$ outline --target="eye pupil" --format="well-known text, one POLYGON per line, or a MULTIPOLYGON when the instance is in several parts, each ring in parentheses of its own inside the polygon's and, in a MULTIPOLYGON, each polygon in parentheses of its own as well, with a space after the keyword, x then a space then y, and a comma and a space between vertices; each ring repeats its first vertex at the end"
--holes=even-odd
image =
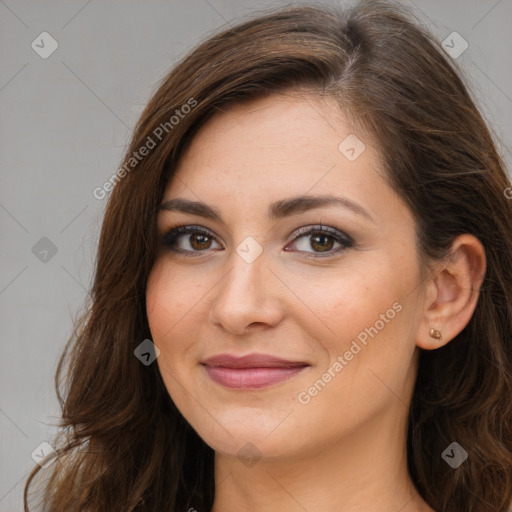
POLYGON ((196 234, 198 233, 191 235, 191 246, 195 248, 196 249, 201 249, 208 248, 211 243, 211 241, 207 235, 201 234, 196 234), (196 247, 195 245, 196 241, 199 245, 199 247, 196 247), (205 246, 206 243, 206 248, 205 246))
POLYGON ((327 235, 323 235, 319 234, 321 235, 316 235, 312 236, 312 241, 311 245, 316 249, 318 245, 320 246, 321 252, 325 251, 329 251, 332 247, 334 243, 332 237, 331 237, 327 235), (326 239, 330 239, 330 243, 328 243, 326 248, 325 241, 326 239), (317 241, 320 240, 320 242, 317 241))

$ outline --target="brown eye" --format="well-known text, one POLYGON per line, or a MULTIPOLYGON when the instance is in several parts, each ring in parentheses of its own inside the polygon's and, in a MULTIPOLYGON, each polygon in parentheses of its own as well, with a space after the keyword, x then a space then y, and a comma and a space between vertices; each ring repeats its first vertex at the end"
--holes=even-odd
POLYGON ((293 244, 298 251, 308 253, 314 257, 322 257, 322 253, 325 253, 325 256, 333 255, 355 246, 354 241, 347 235, 333 228, 321 226, 319 227, 309 227, 301 228, 294 234, 297 235, 293 241, 293 244), (338 244, 336 248, 334 244, 338 244))
POLYGON ((312 247, 320 251, 321 252, 328 251, 333 248, 334 243, 333 239, 330 235, 315 235, 310 238, 310 242, 312 247))
POLYGON ((197 250, 206 249, 211 245, 211 238, 210 238, 206 235, 200 233, 198 234, 194 234, 190 235, 189 242, 192 247, 197 250))
POLYGON ((212 249, 212 244, 215 240, 211 235, 209 231, 199 226, 180 226, 171 229, 162 236, 162 243, 170 250, 188 255, 195 255, 192 253, 200 253, 210 249, 212 249))

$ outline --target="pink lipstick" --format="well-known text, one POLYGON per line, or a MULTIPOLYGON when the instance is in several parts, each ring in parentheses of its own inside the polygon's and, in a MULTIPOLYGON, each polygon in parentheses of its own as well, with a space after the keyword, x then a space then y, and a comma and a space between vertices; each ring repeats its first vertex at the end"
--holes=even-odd
POLYGON ((242 357, 238 357, 228 354, 221 354, 216 356, 209 358, 202 362, 210 378, 217 383, 229 388, 236 389, 257 389, 272 385, 289 379, 304 370, 309 364, 305 362, 288 360, 264 354, 252 354, 242 357))

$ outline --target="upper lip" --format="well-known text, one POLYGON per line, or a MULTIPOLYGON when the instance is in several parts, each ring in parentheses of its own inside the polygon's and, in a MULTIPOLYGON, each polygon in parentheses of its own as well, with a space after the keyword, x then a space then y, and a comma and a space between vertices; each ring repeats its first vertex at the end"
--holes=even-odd
POLYGON ((259 368, 263 367, 272 368, 290 368, 308 366, 309 364, 303 361, 298 361, 288 360, 265 354, 251 354, 240 357, 229 354, 219 354, 202 361, 202 364, 211 367, 242 368, 259 368))

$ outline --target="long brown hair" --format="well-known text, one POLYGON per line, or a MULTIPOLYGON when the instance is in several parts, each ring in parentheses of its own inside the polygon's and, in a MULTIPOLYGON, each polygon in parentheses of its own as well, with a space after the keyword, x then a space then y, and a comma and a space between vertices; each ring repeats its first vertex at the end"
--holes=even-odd
POLYGON ((209 38, 175 66, 163 80, 139 120, 109 198, 100 238, 90 302, 79 319, 58 365, 55 382, 62 409, 61 431, 56 448, 59 457, 45 470, 36 465, 25 486, 24 503, 27 512, 30 483, 39 472, 47 478, 38 488, 39 504, 47 511, 161 511, 211 510, 214 495, 213 450, 203 442, 172 403, 156 364, 144 365, 134 355, 134 350, 144 339, 151 339, 145 309, 145 288, 155 257, 157 244, 156 211, 181 154, 196 132, 222 105, 254 99, 295 87, 339 100, 340 110, 367 130, 378 143, 388 181, 409 205, 417 224, 418 246, 426 263, 446 255, 455 236, 466 233, 476 236, 486 249, 487 269, 475 313, 463 331, 441 349, 421 352, 417 380, 410 410, 407 444, 409 472, 422 497, 438 512, 506 512, 512 500, 512 204, 504 192, 511 185, 491 134, 460 77, 458 68, 444 55, 437 42, 403 6, 380 1, 366 1, 350 8, 303 6, 272 11, 209 38), (440 456, 451 442, 457 442, 470 454, 467 460, 454 470, 440 456))

